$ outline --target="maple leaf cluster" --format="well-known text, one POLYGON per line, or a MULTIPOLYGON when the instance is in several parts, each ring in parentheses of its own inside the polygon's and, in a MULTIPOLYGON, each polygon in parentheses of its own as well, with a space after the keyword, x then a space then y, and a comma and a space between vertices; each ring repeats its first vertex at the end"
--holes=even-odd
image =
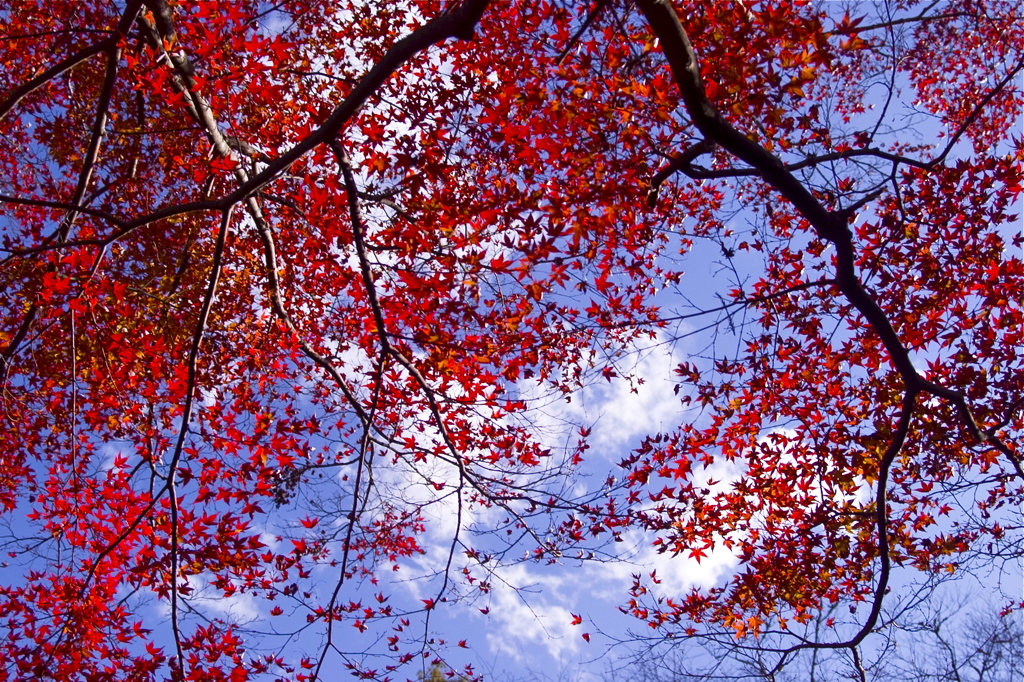
POLYGON ((698 560, 728 550, 740 566, 721 586, 668 597, 638 576, 623 608, 667 637, 713 631, 779 637, 839 601, 864 606, 821 642, 790 641, 792 647, 857 643, 873 629, 897 566, 943 575, 978 557, 1016 558, 1005 511, 1021 504, 1024 313, 1019 207, 1024 146, 1013 130, 1022 102, 1024 23, 1015 2, 902 3, 884 23, 804 2, 432 2, 381 3, 304 0, 176 3, 169 0, 58 3, 21 0, 1 12, 0 67, 0 513, 3 517, 0 663, 10 679, 312 679, 336 659, 360 677, 386 677, 409 660, 433 660, 445 642, 422 633, 442 603, 486 598, 496 566, 516 559, 586 558, 609 538, 645 532, 661 551, 698 560), (587 424, 554 448, 542 432, 547 408, 597 382, 635 381, 628 360, 639 344, 655 342, 686 356, 672 377, 679 417, 623 456, 603 487, 588 491, 572 477, 590 462, 587 424), (389 573, 436 558, 428 598, 384 594, 389 573), (210 605, 254 603, 270 624, 251 628, 210 605), (451 530, 439 555, 428 541, 440 516, 451 530), (386 633, 362 646, 345 643, 363 631, 386 633))

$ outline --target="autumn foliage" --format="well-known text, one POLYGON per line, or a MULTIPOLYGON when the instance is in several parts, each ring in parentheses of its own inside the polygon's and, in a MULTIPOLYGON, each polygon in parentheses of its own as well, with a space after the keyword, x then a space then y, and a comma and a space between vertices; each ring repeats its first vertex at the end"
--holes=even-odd
POLYGON ((895 569, 948 574, 976 560, 1020 557, 1005 519, 1022 500, 1024 285, 1019 224, 1024 18, 1016 1, 890 2, 880 23, 872 5, 798 2, 534 1, 49 2, 18 0, 0 10, 0 506, 5 567, 0 570, 1 677, 27 680, 306 679, 340 663, 369 678, 443 650, 428 622, 435 607, 487 593, 490 572, 505 561, 585 558, 605 541, 644 533, 664 551, 695 559, 725 547, 739 559, 737 572, 718 588, 664 597, 647 574, 623 588, 623 608, 667 636, 713 632, 780 638, 837 601, 863 605, 812 642, 794 638, 784 646, 843 646, 872 632, 895 569), (581 423, 552 447, 537 427, 539 409, 572 398, 589 383, 653 380, 630 375, 632 353, 651 342, 675 348, 677 419, 625 452, 595 452, 581 423), (394 567, 436 559, 421 599, 384 590, 394 567), (215 605, 242 597, 263 615, 251 628, 227 618, 215 605), (452 529, 441 553, 423 554, 436 507, 452 529), (575 473, 613 458, 620 466, 578 482, 575 473))

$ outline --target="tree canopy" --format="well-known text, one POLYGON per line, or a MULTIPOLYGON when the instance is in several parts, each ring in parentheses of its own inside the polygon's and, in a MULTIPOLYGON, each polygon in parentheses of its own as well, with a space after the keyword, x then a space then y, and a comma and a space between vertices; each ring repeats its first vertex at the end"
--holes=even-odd
POLYGON ((666 596, 651 571, 623 587, 622 607, 658 638, 700 636, 761 643, 780 660, 803 647, 854 647, 875 629, 897 570, 937 576, 1020 558, 1024 317, 1020 222, 1023 17, 1016 1, 841 3, 670 0, 372 2, 358 0, 13 2, 0 10, 0 470, 2 667, 11 680, 310 679, 340 665, 369 678, 462 644, 431 630, 430 618, 444 603, 479 599, 509 562, 613 560, 618 539, 644 537, 664 553, 698 559, 724 548, 739 564, 717 587, 666 596), (673 382, 673 420, 619 453, 591 441, 592 422, 552 422, 551 413, 592 384, 654 381, 673 382), (674 355, 673 376, 645 377, 632 370, 638 349, 653 344, 674 355), (394 590, 393 571, 425 558, 434 562, 415 590, 394 590), (246 626, 226 618, 219 604, 243 598, 264 621, 246 626), (448 538, 439 549, 424 541, 433 528, 448 538), (809 639, 803 626, 831 612, 809 639))

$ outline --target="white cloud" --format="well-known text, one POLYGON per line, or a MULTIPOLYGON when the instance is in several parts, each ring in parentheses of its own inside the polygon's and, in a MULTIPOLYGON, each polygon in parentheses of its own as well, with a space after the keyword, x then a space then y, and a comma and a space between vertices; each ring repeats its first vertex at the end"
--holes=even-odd
MULTIPOLYGON (((208 618, 220 619, 233 624, 246 624, 262 619, 257 599, 251 594, 239 592, 225 597, 221 591, 211 586, 207 578, 201 575, 187 577, 187 583, 191 593, 178 595, 182 602, 186 602, 190 608, 208 618)), ((170 618, 170 600, 160 600, 155 607, 162 618, 170 618)))
POLYGON ((503 569, 502 579, 494 583, 491 593, 491 604, 486 639, 493 653, 507 655, 519 661, 529 660, 526 651, 532 656, 537 649, 543 648, 551 658, 557 661, 565 661, 578 653, 582 645, 581 630, 573 625, 571 607, 582 606, 579 581, 569 579, 570 571, 559 571, 558 575, 543 575, 529 570, 529 566, 521 564, 503 569))
POLYGON ((521 381, 518 386, 519 394, 537 407, 537 433, 547 447, 558 448, 575 439, 573 433, 579 425, 592 429, 589 439, 593 452, 601 454, 607 459, 616 459, 638 438, 670 428, 676 424, 683 408, 674 392, 673 370, 676 365, 672 344, 659 337, 646 343, 637 343, 628 353, 634 364, 620 363, 620 371, 629 373, 629 378, 617 377, 609 381, 598 378, 571 395, 567 401, 563 396, 546 397, 535 381, 521 381))

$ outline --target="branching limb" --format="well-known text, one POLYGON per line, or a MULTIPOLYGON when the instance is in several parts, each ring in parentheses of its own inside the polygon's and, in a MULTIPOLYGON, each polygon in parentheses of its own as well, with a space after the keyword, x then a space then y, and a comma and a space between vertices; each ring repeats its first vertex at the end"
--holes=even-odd
MULTIPOLYGON (((108 120, 108 113, 122 50, 116 46, 108 54, 104 79, 96 109, 89 147, 84 155, 77 185, 70 204, 77 205, 81 204, 88 189, 99 154, 108 120)), ((65 241, 77 217, 77 212, 71 211, 65 217, 58 231, 57 238, 59 242, 65 241)), ((138 12, 137 6, 134 13, 138 12)))
POLYGON ((701 155, 713 152, 716 146, 713 141, 703 139, 691 145, 665 167, 657 172, 651 179, 647 200, 648 206, 653 209, 657 202, 659 189, 664 182, 675 173, 687 168, 701 155))
POLYGON ((264 186, 274 180, 290 166, 307 153, 320 145, 329 144, 360 109, 405 62, 429 48, 450 38, 467 40, 472 38, 476 25, 492 0, 466 0, 460 5, 430 21, 395 43, 359 82, 349 95, 335 108, 325 122, 312 133, 286 152, 268 162, 266 167, 224 199, 237 202, 256 193, 264 186))
POLYGON ((257 228, 263 247, 265 274, 272 312, 285 326, 295 339, 304 355, 329 375, 364 425, 369 423, 369 417, 354 393, 333 363, 326 357, 317 351, 305 340, 285 307, 281 291, 275 244, 272 233, 266 221, 257 224, 257 228))
POLYGON ((142 0, 130 0, 127 4, 113 35, 93 45, 83 49, 67 57, 16 89, 0 104, 0 119, 4 118, 13 109, 27 96, 50 81, 94 56, 105 52, 109 53, 115 51, 123 37, 127 34, 139 13, 142 5, 142 0))
POLYGON ((206 291, 198 316, 187 361, 187 378, 181 422, 172 454, 168 464, 168 471, 165 482, 151 497, 150 501, 126 526, 124 530, 93 558, 78 594, 84 595, 103 560, 123 542, 129 538, 166 493, 170 493, 171 532, 170 536, 171 550, 170 554, 171 604, 172 627, 179 660, 183 660, 177 619, 178 609, 177 575, 178 571, 178 511, 176 495, 176 470, 183 453, 198 386, 198 361, 202 343, 216 294, 223 265, 223 258, 232 211, 228 210, 222 214, 206 291))
POLYGON ((790 655, 800 650, 817 649, 855 649, 876 629, 891 576, 891 559, 889 553, 888 477, 892 466, 902 449, 908 435, 916 404, 918 391, 909 388, 904 394, 899 419, 889 444, 878 463, 878 477, 875 494, 875 509, 874 513, 878 545, 879 569, 870 612, 860 629, 850 638, 840 642, 828 642, 806 641, 784 649, 764 649, 783 655, 772 672, 777 675, 790 655))
POLYGON ((959 415, 972 437, 980 444, 986 444, 994 448, 999 452, 1010 462, 1019 478, 1024 479, 1024 467, 1022 467, 1021 458, 1000 438, 995 434, 999 427, 984 429, 977 422, 965 396, 961 392, 950 389, 934 383, 923 378, 919 378, 919 386, 921 391, 929 393, 945 399, 955 406, 959 415))
POLYGON ((557 59, 556 63, 559 67, 579 41, 582 36, 594 22, 604 8, 609 4, 609 0, 598 0, 590 11, 584 21, 576 31, 570 38, 557 59))
MULTIPOLYGON (((327 373, 342 392, 364 425, 369 423, 368 416, 350 387, 332 363, 305 341, 284 305, 281 289, 274 239, 269 225, 255 197, 241 195, 237 191, 222 199, 198 204, 203 207, 230 206, 243 201, 247 212, 254 223, 263 245, 265 270, 272 311, 295 337, 304 355, 327 373)), ((165 57, 175 72, 174 84, 188 99, 192 116, 199 122, 218 154, 230 158, 234 151, 220 129, 209 103, 195 89, 194 70, 186 55, 178 53, 165 57)), ((139 21, 151 43, 163 47, 163 38, 170 38, 174 33, 170 9, 165 0, 148 0, 147 4, 153 9, 155 26, 144 20, 139 21)), ((233 171, 237 179, 243 187, 250 179, 242 165, 238 163, 233 171)), ((141 225, 127 224, 120 230, 125 233, 141 225)))
POLYGON ((1024 68, 1024 54, 1009 70, 1004 77, 985 95, 979 100, 971 112, 964 121, 950 137, 944 150, 927 166, 934 167, 943 162, 961 138, 977 120, 985 109, 995 97, 1004 92, 1007 86, 1014 81, 1024 68))
MULTIPOLYGON (((215 200, 171 205, 131 220, 120 220, 107 215, 102 216, 121 229, 104 239, 69 242, 65 245, 106 245, 124 237, 136 230, 159 220, 202 211, 223 211, 257 194, 263 187, 276 179, 301 157, 322 144, 329 144, 360 109, 405 62, 436 44, 451 38, 470 39, 480 18, 492 0, 467 0, 453 10, 443 14, 396 42, 359 82, 353 90, 333 111, 326 121, 312 133, 283 154, 269 161, 260 172, 244 181, 231 193, 215 200)), ((171 65, 180 71, 173 82, 178 88, 186 85, 178 79, 191 77, 191 66, 183 54, 177 53, 171 65)), ((163 51, 163 43, 157 28, 147 21, 139 21, 149 42, 163 51)), ((205 107, 190 94, 187 100, 194 116, 216 126, 216 122, 202 112, 205 107)), ((148 0, 147 5, 154 8, 154 17, 166 17, 169 10, 165 0, 148 0)), ((230 156, 232 149, 221 135, 221 141, 211 140, 219 154, 230 156)), ((17 251, 17 255, 27 255, 55 248, 46 245, 17 251)), ((0 200, 19 203, 14 197, 0 197, 0 200)), ((102 51, 97 49, 75 63, 102 51)), ((173 27, 168 23, 165 27, 173 32, 173 27)), ((69 63, 62 71, 75 66, 69 63)))
POLYGON ((687 110, 694 124, 705 136, 757 170, 762 178, 788 200, 811 225, 819 236, 836 247, 836 286, 864 317, 883 343, 892 362, 907 386, 916 385, 918 374, 905 347, 884 311, 864 288, 856 274, 853 237, 848 224, 852 211, 830 211, 772 154, 732 126, 707 98, 695 52, 669 0, 637 0, 638 5, 660 41, 687 110))
MULTIPOLYGON (((853 236, 848 224, 853 212, 849 209, 829 211, 775 156, 740 132, 727 121, 707 98, 695 52, 670 0, 635 0, 660 42, 690 118, 706 139, 718 144, 756 170, 761 178, 788 200, 810 224, 821 238, 833 244, 836 249, 835 286, 867 321, 888 352, 892 364, 904 382, 904 399, 899 425, 880 464, 876 498, 876 516, 880 570, 871 612, 859 633, 846 642, 831 644, 802 644, 792 650, 817 646, 830 648, 856 646, 869 634, 878 619, 890 572, 886 493, 889 468, 902 447, 908 431, 917 395, 924 391, 940 396, 957 405, 962 419, 977 440, 990 443, 990 435, 976 424, 963 396, 924 379, 914 367, 908 351, 885 313, 861 283, 857 275, 853 236)), ((980 114, 982 103, 965 123, 963 129, 980 114)), ((1006 455, 1009 448, 997 440, 993 445, 1006 455)), ((998 85, 984 101, 989 101, 1002 86, 998 85)), ((1023 59, 1011 72, 1016 72, 1024 63, 1023 59)))
MULTIPOLYGON (((107 114, 121 54, 119 43, 134 22, 141 8, 141 0, 133 0, 128 2, 116 28, 116 32, 107 39, 62 61, 14 91, 0 106, 0 120, 26 96, 52 79, 97 54, 107 51, 107 66, 94 120, 89 147, 84 157, 75 194, 67 206, 78 207, 86 192, 98 155, 107 122, 107 114)), ((17 331, 0 355, 3 360, 3 382, 6 383, 11 360, 30 329, 36 317, 38 306, 34 302, 30 307, 17 331)), ((77 214, 72 207, 65 216, 61 226, 55 234, 58 242, 64 242, 77 214)), ((31 203, 28 201, 18 201, 12 197, 0 196, 0 200, 12 203, 31 203)))
POLYGON ((713 105, 707 97, 695 52, 674 8, 669 0, 637 0, 637 4, 660 42, 690 118, 706 140, 717 144, 759 171, 764 179, 786 197, 812 224, 826 238, 846 226, 840 225, 800 181, 787 171, 779 159, 732 126, 713 105))
POLYGON ((171 528, 170 540, 171 544, 171 614, 172 628, 179 661, 184 661, 178 624, 178 598, 177 585, 178 563, 178 512, 176 494, 176 471, 183 452, 198 387, 198 363, 201 347, 216 294, 219 280, 222 270, 223 256, 232 212, 229 208, 222 216, 213 257, 213 262, 205 296, 199 314, 187 362, 188 375, 186 388, 185 401, 176 443, 168 467, 167 482, 164 487, 170 498, 171 528))
MULTIPOLYGON (((358 206, 358 189, 350 162, 340 142, 333 139, 329 144, 335 156, 342 174, 348 198, 351 225, 365 291, 374 317, 382 353, 393 357, 415 379, 427 401, 431 416, 459 474, 459 484, 457 492, 460 501, 459 512, 461 519, 461 493, 463 484, 468 483, 484 497, 498 504, 517 519, 520 515, 510 509, 504 501, 496 500, 468 470, 463 459, 446 427, 434 390, 417 367, 391 344, 383 316, 383 310, 379 301, 368 258, 364 232, 358 206)), ((455 551, 460 523, 458 527, 449 552, 455 551)), ((442 591, 447 588, 449 577, 446 569, 442 591)))
POLYGON ((353 171, 349 159, 340 142, 335 139, 330 142, 330 147, 336 158, 345 185, 354 243, 360 265, 360 270, 364 286, 375 322, 382 353, 386 354, 391 346, 389 341, 381 307, 367 256, 363 228, 358 203, 359 195, 353 171))

